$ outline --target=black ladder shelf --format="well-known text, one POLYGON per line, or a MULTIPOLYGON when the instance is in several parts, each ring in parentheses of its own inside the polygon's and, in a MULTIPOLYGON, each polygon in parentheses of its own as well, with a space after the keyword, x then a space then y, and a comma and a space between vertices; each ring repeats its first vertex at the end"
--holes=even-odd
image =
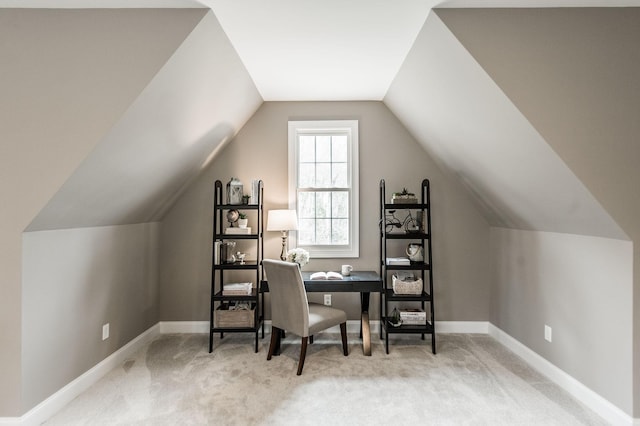
POLYGON ((264 296, 259 284, 262 280, 263 273, 262 264, 264 249, 263 235, 264 229, 263 194, 263 181, 258 181, 257 204, 223 204, 223 186, 221 180, 216 180, 214 187, 213 224, 213 243, 214 247, 212 255, 210 325, 209 336, 209 353, 213 350, 214 333, 219 333, 222 340, 224 333, 255 333, 255 352, 258 352, 259 331, 262 330, 262 338, 264 338, 264 296), (256 259, 243 262, 225 263, 220 259, 216 259, 215 242, 225 240, 253 242, 256 255, 256 259), (216 311, 238 302, 248 302, 253 311, 253 324, 235 326, 223 326, 216 324, 216 311), (250 295, 223 295, 223 286, 228 278, 224 275, 235 271, 255 271, 255 285, 250 295), (225 234, 224 225, 225 213, 230 210, 240 210, 247 213, 249 217, 249 223, 255 227, 251 234, 225 234))
POLYGON ((426 333, 431 335, 432 352, 436 355, 436 339, 434 305, 432 252, 431 242, 432 238, 431 220, 430 185, 428 178, 421 181, 421 192, 416 202, 406 203, 395 203, 387 202, 384 178, 380 183, 380 273, 383 283, 383 292, 380 301, 381 320, 380 325, 380 339, 384 337, 386 353, 389 354, 389 334, 420 334, 424 341, 426 333), (391 317, 390 306, 417 304, 426 312, 427 320, 425 324, 413 325, 403 324, 395 327, 390 321, 391 317), (422 280, 423 286, 421 293, 417 294, 397 294, 393 288, 392 275, 399 271, 407 271, 412 272, 422 280), (387 258, 401 256, 406 254, 400 251, 395 241, 403 241, 409 243, 421 244, 423 248, 423 261, 412 261, 407 265, 388 264, 387 258), (403 222, 394 214, 398 211, 408 213, 403 222))

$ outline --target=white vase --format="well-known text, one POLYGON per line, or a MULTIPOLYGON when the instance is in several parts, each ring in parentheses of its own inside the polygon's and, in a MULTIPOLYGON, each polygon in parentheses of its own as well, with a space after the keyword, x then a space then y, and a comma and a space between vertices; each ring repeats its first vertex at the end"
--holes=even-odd
POLYGON ((248 223, 248 219, 238 219, 238 227, 241 228, 246 228, 248 223))

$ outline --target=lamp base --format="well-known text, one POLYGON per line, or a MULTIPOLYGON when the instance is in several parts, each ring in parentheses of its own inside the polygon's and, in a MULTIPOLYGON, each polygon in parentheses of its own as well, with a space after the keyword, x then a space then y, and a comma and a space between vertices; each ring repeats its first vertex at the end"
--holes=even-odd
POLYGON ((283 261, 285 261, 287 256, 286 255, 286 241, 287 237, 285 233, 285 231, 283 231, 282 242, 282 251, 281 249, 280 259, 283 261))

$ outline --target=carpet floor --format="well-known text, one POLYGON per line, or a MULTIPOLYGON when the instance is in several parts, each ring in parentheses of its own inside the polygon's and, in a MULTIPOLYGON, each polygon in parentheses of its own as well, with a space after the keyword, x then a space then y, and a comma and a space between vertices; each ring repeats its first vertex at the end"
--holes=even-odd
POLYGON ((260 343, 260 351, 254 354, 252 336, 240 334, 226 335, 222 342, 216 335, 213 354, 208 353, 208 335, 183 334, 179 335, 161 335, 78 397, 47 421, 47 425, 387 425, 395 424, 458 425, 606 425, 602 419, 489 336, 470 334, 438 334, 438 355, 431 354, 430 339, 423 341, 417 336, 397 336, 390 343, 390 354, 385 354, 384 346, 377 336, 372 336, 372 357, 364 357, 358 337, 350 335, 349 357, 342 356, 339 334, 316 335, 315 343, 309 346, 302 376, 296 376, 299 347, 299 338, 291 335, 282 340, 282 354, 266 362, 269 334, 260 343))

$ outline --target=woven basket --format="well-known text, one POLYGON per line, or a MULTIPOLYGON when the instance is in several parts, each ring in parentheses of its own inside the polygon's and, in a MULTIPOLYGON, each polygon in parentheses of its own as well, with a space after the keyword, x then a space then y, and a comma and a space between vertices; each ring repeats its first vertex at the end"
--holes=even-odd
POLYGON ((226 328, 224 327, 241 328, 254 327, 254 318, 255 306, 253 303, 250 310, 229 310, 229 305, 223 304, 214 311, 214 321, 217 327, 226 328))
POLYGON ((400 280, 396 275, 392 275, 392 280, 393 290, 395 294, 410 295, 418 295, 422 293, 423 287, 423 282, 421 278, 417 278, 414 280, 400 280))

